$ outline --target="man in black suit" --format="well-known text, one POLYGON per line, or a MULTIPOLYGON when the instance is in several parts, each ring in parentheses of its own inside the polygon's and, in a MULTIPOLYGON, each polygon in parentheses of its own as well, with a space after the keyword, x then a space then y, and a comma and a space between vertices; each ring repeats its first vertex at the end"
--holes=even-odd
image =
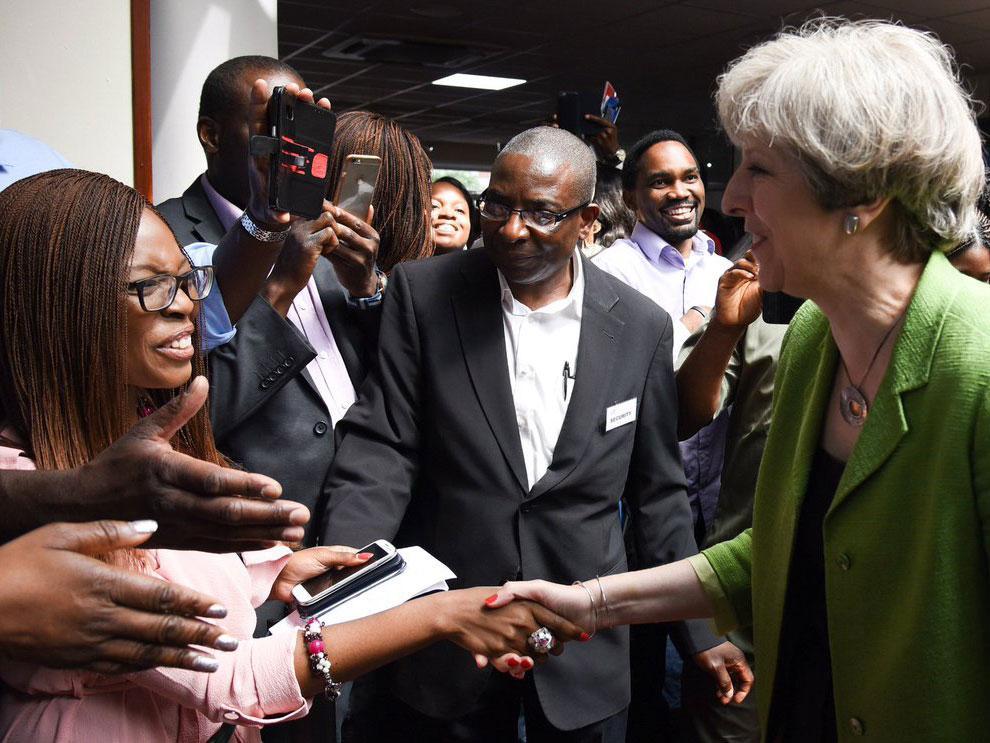
MULTIPOLYGON (((266 94, 260 94, 256 80, 267 80, 269 89, 276 85, 305 86, 297 73, 288 65, 272 58, 252 56, 229 59, 211 72, 203 86, 197 132, 207 160, 207 170, 179 197, 158 205, 182 245, 202 243, 193 247, 197 263, 214 263, 223 300, 236 324, 236 333, 210 353, 210 399, 213 430, 219 449, 236 462, 279 481, 287 498, 315 508, 334 452, 334 426, 355 399, 376 343, 382 293, 375 267, 378 233, 365 222, 329 205, 316 221, 298 221, 285 233, 280 225, 262 224, 249 205, 268 202, 257 195, 265 180, 251 177, 249 134, 264 132, 266 94), (213 247, 229 230, 248 230, 256 242, 232 241, 226 253, 213 259, 213 247), (253 218, 244 225, 243 212, 253 218), (229 272, 220 271, 221 259, 229 272)), ((333 706, 319 700, 308 718, 265 730, 265 741, 323 741, 333 734, 333 706)), ((284 617, 285 606, 275 601, 259 606, 257 635, 265 636, 270 625, 284 617)), ((316 536, 311 520, 302 542, 311 546, 316 536)))
MULTIPOLYGON (((278 480, 288 498, 315 507, 334 451, 333 427, 352 402, 366 372, 369 355, 374 352, 380 308, 366 298, 378 292, 374 267, 378 238, 372 227, 330 206, 328 214, 315 221, 295 223, 285 239, 259 258, 257 249, 233 257, 245 271, 265 277, 274 260, 274 267, 256 296, 249 297, 233 338, 210 353, 211 415, 218 448, 235 461, 278 480), (260 261, 262 270, 245 268, 260 261)), ((229 229, 239 229, 238 219, 251 200, 249 137, 259 106, 251 100, 254 81, 265 78, 270 86, 305 83, 289 65, 269 57, 247 56, 226 61, 209 74, 202 90, 197 133, 207 159, 207 169, 181 196, 158 205, 181 244, 218 242, 229 229)), ((231 286, 220 283, 226 301, 232 298, 231 286)), ((310 545, 315 537, 310 525, 305 542, 310 545)), ((198 261, 207 254, 197 249, 198 261)))
MULTIPOLYGON (((325 543, 362 544, 381 537, 424 547, 454 569, 460 586, 490 585, 522 577, 568 581, 627 569, 619 512, 620 497, 628 503, 638 547, 647 564, 665 563, 696 552, 676 434, 676 401, 671 359, 672 321, 658 306, 581 258, 574 247, 595 221, 595 159, 587 145, 563 130, 541 127, 519 134, 501 151, 480 204, 485 247, 395 268, 382 316, 378 363, 337 432, 343 437, 327 481, 328 507, 316 511, 325 543)), ((514 741, 521 704, 530 741, 623 741, 629 695, 628 630, 601 630, 589 644, 575 644, 522 682, 477 667, 445 645, 427 649, 355 686, 343 735, 349 741, 514 741)), ((714 664, 742 658, 735 648, 711 635, 704 624, 688 622, 675 627, 685 647, 714 664)))

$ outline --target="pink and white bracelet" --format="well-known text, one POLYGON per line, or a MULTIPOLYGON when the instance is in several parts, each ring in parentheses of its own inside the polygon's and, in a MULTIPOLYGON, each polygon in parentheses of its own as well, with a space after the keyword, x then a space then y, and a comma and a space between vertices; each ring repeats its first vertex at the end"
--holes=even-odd
POLYGON ((322 634, 323 622, 315 617, 311 617, 306 622, 303 636, 307 651, 311 670, 323 679, 325 686, 324 692, 327 699, 333 702, 340 696, 341 683, 335 682, 332 677, 332 664, 326 654, 322 634))

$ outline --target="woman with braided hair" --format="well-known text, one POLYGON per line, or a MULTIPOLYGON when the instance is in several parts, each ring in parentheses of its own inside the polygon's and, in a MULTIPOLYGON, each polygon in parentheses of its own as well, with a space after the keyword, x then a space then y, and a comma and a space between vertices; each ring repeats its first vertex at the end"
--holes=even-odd
MULTIPOLYGON (((197 322, 198 304, 212 290, 212 267, 193 267, 160 216, 138 192, 102 174, 60 169, 25 179, 0 192, 0 432, 0 463, 26 458, 42 469, 72 468, 86 463, 152 410, 183 394, 205 397, 204 369, 197 322)), ((225 653, 217 658, 203 652, 193 669, 156 668, 114 677, 91 672, 45 669, 45 648, 39 646, 35 663, 5 662, 0 669, 0 738, 5 740, 206 741, 226 725, 236 740, 258 740, 258 728, 307 715, 311 698, 324 691, 332 697, 340 683, 443 638, 467 647, 480 665, 513 649, 524 652, 531 631, 546 624, 565 638, 579 636, 577 628, 532 603, 493 615, 483 609, 490 587, 434 594, 372 617, 331 627, 312 621, 304 634, 288 633, 252 640, 256 606, 270 597, 288 602, 292 586, 336 566, 357 566, 371 556, 323 546, 295 552, 280 544, 267 550, 236 555, 166 550, 117 550, 103 559, 212 595, 228 609, 223 622, 227 634, 185 638, 194 645, 213 637, 211 648, 225 653)), ((186 455, 216 463, 227 463, 215 446, 205 407, 174 432, 171 445, 186 455)))

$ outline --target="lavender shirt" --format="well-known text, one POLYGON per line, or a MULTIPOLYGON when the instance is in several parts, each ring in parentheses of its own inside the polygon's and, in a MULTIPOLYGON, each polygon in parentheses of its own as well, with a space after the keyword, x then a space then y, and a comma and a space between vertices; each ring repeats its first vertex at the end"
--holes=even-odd
MULTIPOLYGON (((356 400, 356 394, 336 342, 322 303, 315 280, 311 276, 306 286, 295 298, 289 309, 287 318, 304 336, 316 352, 316 357, 305 368, 324 402, 334 426, 356 400)), ((235 332, 229 322, 219 289, 216 285, 204 304, 205 326, 204 334, 207 348, 211 349, 230 340, 235 332)), ((231 229, 243 212, 217 192, 204 173, 201 177, 201 184, 213 209, 225 231, 231 229)), ((215 246, 204 243, 197 243, 186 248, 196 265, 210 264, 215 246)))
POLYGON ((673 321, 673 354, 675 358, 691 331, 679 320, 693 306, 713 307, 719 278, 732 265, 729 260, 715 253, 714 243, 701 230, 693 237, 691 252, 687 260, 672 246, 639 221, 629 238, 617 240, 613 245, 596 255, 592 260, 598 267, 641 292, 669 313, 673 321))

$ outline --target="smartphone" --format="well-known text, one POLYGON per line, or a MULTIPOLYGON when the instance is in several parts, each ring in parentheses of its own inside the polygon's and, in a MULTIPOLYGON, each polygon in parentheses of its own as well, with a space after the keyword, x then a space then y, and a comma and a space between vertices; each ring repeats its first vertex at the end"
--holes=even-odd
POLYGON ((762 317, 765 322, 771 324, 789 324, 798 310, 805 300, 782 292, 764 292, 762 296, 762 317))
POLYGON ((351 154, 345 158, 333 203, 345 211, 362 220, 367 221, 381 164, 381 158, 373 155, 351 154))
POLYGON ((562 91, 558 93, 558 123, 560 127, 580 137, 591 136, 601 131, 601 125, 585 119, 585 114, 600 115, 600 99, 594 94, 562 91))
POLYGON ((358 551, 372 553, 372 557, 362 565, 341 569, 333 569, 312 578, 294 587, 292 593, 301 616, 311 616, 325 611, 367 590, 402 570, 405 566, 405 562, 394 546, 384 540, 377 540, 358 551))
POLYGON ((269 186, 269 206, 273 209, 308 218, 316 218, 322 211, 323 200, 329 185, 328 161, 332 146, 337 116, 331 111, 298 100, 294 95, 288 94, 281 85, 274 89, 268 104, 267 115, 271 137, 275 140, 275 152, 270 157, 269 186))

